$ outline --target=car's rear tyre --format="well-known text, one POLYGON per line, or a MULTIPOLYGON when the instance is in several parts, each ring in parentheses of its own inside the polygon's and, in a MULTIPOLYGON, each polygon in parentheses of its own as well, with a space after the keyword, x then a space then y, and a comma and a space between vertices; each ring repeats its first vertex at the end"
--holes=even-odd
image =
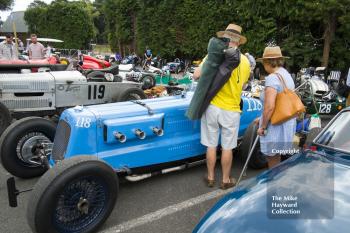
POLYGON ((119 94, 119 95, 117 99, 118 103, 119 102, 134 100, 138 100, 145 99, 146 97, 146 96, 142 90, 138 88, 129 88, 124 90, 119 94))
POLYGON ((12 118, 12 117, 8 109, 4 104, 0 103, 0 135, 4 132, 7 127, 11 124, 12 118))
MULTIPOLYGON (((250 151, 257 136, 257 132, 258 126, 253 121, 246 130, 243 137, 242 142, 240 146, 239 152, 241 157, 245 162, 248 156, 250 151)), ((249 161, 248 165, 250 168, 257 169, 261 169, 267 167, 267 161, 264 155, 261 153, 260 148, 260 142, 258 142, 249 161)))
POLYGON ((113 83, 114 82, 122 82, 123 80, 123 78, 119 75, 114 75, 113 83))
POLYGON ((46 167, 35 163, 41 161, 38 157, 40 152, 43 150, 50 150, 52 145, 50 145, 53 141, 55 134, 56 126, 52 121, 38 117, 28 117, 19 120, 10 125, 4 132, 0 138, 0 156, 3 167, 10 173, 15 176, 23 178, 30 178, 42 175, 47 169, 46 167))
POLYGON ((156 80, 153 76, 149 75, 144 75, 146 76, 142 77, 140 81, 142 82, 142 89, 145 90, 149 89, 155 86, 156 82, 156 80))
POLYGON ((99 82, 104 82, 106 81, 105 74, 104 72, 98 71, 93 71, 89 73, 86 76, 88 81, 99 82))
POLYGON ((31 194, 27 210, 27 221, 33 232, 41 233, 54 232, 76 233, 77 232, 95 232, 105 221, 109 216, 115 205, 119 188, 118 185, 118 177, 112 168, 104 162, 92 156, 77 156, 72 158, 64 160, 57 164, 43 175, 36 184, 31 194))

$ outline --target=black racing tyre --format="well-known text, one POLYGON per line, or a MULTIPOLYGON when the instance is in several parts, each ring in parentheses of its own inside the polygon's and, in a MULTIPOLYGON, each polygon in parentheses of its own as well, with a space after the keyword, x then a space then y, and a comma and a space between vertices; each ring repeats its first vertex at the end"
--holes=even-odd
POLYGON ((106 81, 105 74, 104 72, 98 71, 93 71, 89 73, 86 76, 88 81, 100 82, 104 82, 106 81))
POLYGON ((11 124, 12 118, 12 117, 8 109, 4 104, 0 103, 0 135, 2 134, 7 127, 11 124))
MULTIPOLYGON (((256 139, 258 126, 253 121, 246 130, 243 137, 242 142, 240 146, 239 152, 241 157, 245 162, 248 156, 255 139, 256 139)), ((258 142, 250 159, 248 165, 250 168, 257 169, 261 169, 267 167, 267 161, 264 155, 261 153, 260 148, 260 142, 258 142)))
POLYGON ((92 156, 78 156, 61 161, 46 172, 39 180, 34 187, 29 200, 27 210, 27 221, 33 232, 42 233, 54 232, 75 233, 83 233, 95 232, 105 221, 109 216, 115 205, 119 188, 118 185, 118 178, 114 170, 104 162, 92 156))
POLYGON ((146 96, 142 90, 143 89, 135 88, 130 88, 123 90, 119 95, 117 101, 120 102, 134 100, 138 100, 145 99, 146 97, 146 96))
POLYGON ((50 145, 54 139, 56 129, 56 125, 50 120, 38 117, 28 117, 19 120, 10 125, 4 132, 0 138, 0 156, 3 167, 10 173, 15 176, 23 178, 30 178, 42 175, 47 170, 44 166, 31 162, 34 161, 38 162, 41 160, 36 156, 44 149, 51 149, 50 145))
POLYGON ((119 75, 114 75, 113 83, 114 82, 122 82, 123 80, 123 78, 119 75))
POLYGON ((145 90, 150 89, 156 85, 156 80, 154 76, 148 75, 146 75, 142 77, 140 81, 141 81, 142 85, 142 89, 145 90))
POLYGON ((306 136, 305 145, 306 146, 311 146, 313 141, 316 137, 322 130, 323 129, 319 127, 315 127, 315 128, 310 129, 306 136))

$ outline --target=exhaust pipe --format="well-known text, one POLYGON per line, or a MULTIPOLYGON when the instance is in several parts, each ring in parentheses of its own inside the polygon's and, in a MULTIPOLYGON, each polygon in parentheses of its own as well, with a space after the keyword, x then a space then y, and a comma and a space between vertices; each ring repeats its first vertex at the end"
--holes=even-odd
POLYGON ((142 174, 133 174, 135 175, 130 174, 125 177, 128 181, 135 182, 149 178, 157 175, 169 173, 181 170, 184 170, 193 167, 201 165, 206 163, 206 162, 205 158, 204 160, 200 160, 189 163, 184 164, 176 167, 173 167, 156 171, 150 173, 142 174))
POLYGON ((139 129, 137 129, 136 131, 135 129, 135 134, 138 138, 142 140, 145 139, 146 135, 147 134, 143 131, 139 129))
POLYGON ((154 133, 155 134, 158 136, 163 136, 164 132, 163 129, 159 129, 158 127, 154 127, 152 130, 154 133))
POLYGON ((127 142, 126 141, 126 136, 123 134, 119 132, 116 132, 114 135, 117 140, 121 143, 127 142))

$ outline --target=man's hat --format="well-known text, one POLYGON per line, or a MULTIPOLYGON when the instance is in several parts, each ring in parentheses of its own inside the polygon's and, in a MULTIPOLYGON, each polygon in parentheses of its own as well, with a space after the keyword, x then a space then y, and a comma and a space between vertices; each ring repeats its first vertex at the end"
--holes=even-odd
POLYGON ((276 46, 272 47, 266 47, 264 50, 263 56, 262 58, 258 58, 257 61, 264 61, 262 60, 267 59, 284 58, 288 58, 290 57, 283 56, 281 50, 279 46, 276 46))
POLYGON ((226 31, 221 31, 217 32, 217 37, 222 37, 226 38, 233 39, 233 40, 238 37, 240 38, 239 43, 241 44, 245 44, 247 41, 246 37, 242 36, 241 33, 242 29, 241 26, 234 24, 229 24, 225 30, 226 31))

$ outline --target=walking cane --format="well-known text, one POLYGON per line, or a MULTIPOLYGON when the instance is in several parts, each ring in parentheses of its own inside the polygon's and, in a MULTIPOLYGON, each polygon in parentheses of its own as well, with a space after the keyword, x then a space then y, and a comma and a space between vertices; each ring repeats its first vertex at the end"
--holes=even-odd
POLYGON ((243 173, 244 175, 247 168, 247 166, 252 155, 257 144, 259 140, 259 136, 258 135, 255 139, 255 140, 252 147, 251 148, 245 163, 243 168, 242 172, 241 172, 237 182, 235 186, 237 187, 241 180, 243 176, 243 173))

